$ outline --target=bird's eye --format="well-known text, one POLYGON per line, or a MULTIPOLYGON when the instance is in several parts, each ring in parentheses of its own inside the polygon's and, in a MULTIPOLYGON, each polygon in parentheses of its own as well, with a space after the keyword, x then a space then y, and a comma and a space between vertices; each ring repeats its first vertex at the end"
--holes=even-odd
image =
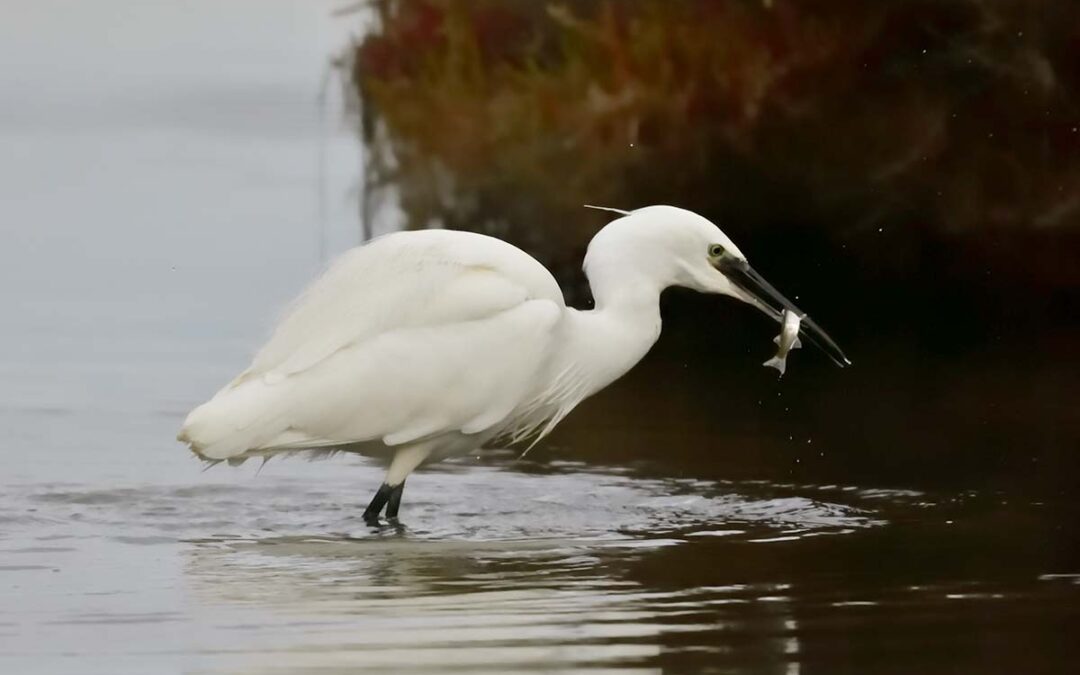
POLYGON ((719 244, 714 244, 709 247, 709 257, 719 258, 724 254, 725 250, 723 246, 719 244))

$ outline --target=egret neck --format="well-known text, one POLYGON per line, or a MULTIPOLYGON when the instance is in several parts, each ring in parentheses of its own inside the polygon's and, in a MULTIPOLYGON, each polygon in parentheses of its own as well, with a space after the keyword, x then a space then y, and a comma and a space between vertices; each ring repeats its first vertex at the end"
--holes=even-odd
POLYGON ((661 331, 659 296, 666 286, 661 280, 623 265, 587 265, 587 273, 596 306, 591 310, 567 309, 567 344, 563 352, 587 377, 589 384, 588 396, 599 391, 623 375, 641 360, 658 339, 661 331))

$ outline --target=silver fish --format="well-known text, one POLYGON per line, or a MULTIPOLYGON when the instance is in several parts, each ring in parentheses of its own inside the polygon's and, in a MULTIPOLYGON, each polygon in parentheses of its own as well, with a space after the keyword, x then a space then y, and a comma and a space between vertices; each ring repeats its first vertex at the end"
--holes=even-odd
POLYGON ((781 376, 785 373, 786 359, 791 349, 800 348, 801 343, 798 337, 800 324, 802 317, 789 310, 785 309, 783 313, 781 333, 773 340, 778 346, 777 354, 762 365, 772 367, 778 370, 781 376))

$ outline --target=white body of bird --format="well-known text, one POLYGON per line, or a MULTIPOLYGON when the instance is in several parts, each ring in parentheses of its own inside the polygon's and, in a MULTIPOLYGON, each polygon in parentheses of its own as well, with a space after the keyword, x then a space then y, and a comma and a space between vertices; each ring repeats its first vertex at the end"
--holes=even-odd
POLYGON ((748 268, 740 251, 715 225, 698 215, 675 207, 657 206, 632 211, 603 228, 590 243, 584 264, 596 307, 586 312, 567 307, 555 279, 537 260, 506 242, 480 234, 441 230, 412 231, 389 234, 345 253, 293 304, 249 367, 187 417, 178 436, 203 460, 240 462, 247 458, 296 451, 352 451, 392 458, 384 486, 396 487, 420 464, 464 454, 499 439, 509 442, 542 437, 580 402, 620 377, 644 356, 660 335, 659 294, 672 284, 734 296, 776 313, 730 281, 720 262, 748 268))
POLYGON ((781 333, 772 340, 779 346, 776 355, 763 363, 764 366, 774 368, 779 371, 779 376, 783 376, 786 369, 786 360, 791 349, 801 348, 801 342, 798 337, 801 321, 801 317, 791 310, 785 309, 782 314, 782 323, 781 333))

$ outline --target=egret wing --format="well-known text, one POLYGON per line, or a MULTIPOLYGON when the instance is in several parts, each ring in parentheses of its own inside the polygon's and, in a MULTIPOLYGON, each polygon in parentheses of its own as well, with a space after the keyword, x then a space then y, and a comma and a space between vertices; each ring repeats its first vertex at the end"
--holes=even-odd
POLYGON ((378 439, 392 445, 451 430, 475 433, 500 421, 523 395, 546 354, 563 305, 558 286, 546 270, 527 254, 497 239, 462 232, 428 231, 390 235, 347 253, 303 294, 256 356, 250 368, 190 415, 180 436, 209 458, 226 458, 259 448, 332 445, 378 439))
MULTIPOLYGON (((561 310, 550 300, 529 300, 519 306, 482 319, 391 331, 340 351, 313 368, 290 378, 286 387, 278 385, 283 397, 280 407, 288 429, 301 431, 316 443, 345 444, 377 439, 394 446, 445 432, 478 433, 499 424, 527 397, 550 348, 552 334, 561 310)), ((259 445, 273 447, 284 442, 275 435, 259 439, 259 445)))
POLYGON ((479 234, 444 230, 393 233, 347 252, 296 301, 242 377, 263 376, 273 380, 303 371, 344 347, 392 330, 479 319, 509 308, 529 299, 548 299, 561 305, 563 301, 558 285, 545 268, 527 254, 506 242, 479 234))

